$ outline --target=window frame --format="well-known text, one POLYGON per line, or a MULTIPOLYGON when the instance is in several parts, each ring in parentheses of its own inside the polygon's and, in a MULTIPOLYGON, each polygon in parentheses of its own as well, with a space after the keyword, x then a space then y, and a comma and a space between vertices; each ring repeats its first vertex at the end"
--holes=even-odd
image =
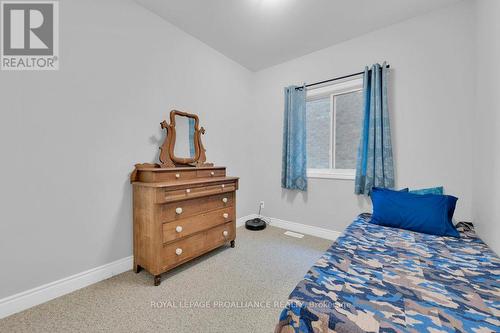
POLYGON ((307 178, 313 178, 332 179, 351 180, 355 180, 355 169, 340 169, 334 168, 335 164, 334 160, 336 145, 335 131, 336 121, 336 101, 335 96, 341 95, 358 91, 362 91, 363 87, 363 80, 362 75, 337 82, 333 84, 324 85, 316 88, 307 89, 306 96, 306 101, 330 97, 330 111, 331 115, 330 134, 330 141, 332 146, 329 152, 329 164, 333 166, 333 168, 321 169, 311 168, 307 168, 307 178))

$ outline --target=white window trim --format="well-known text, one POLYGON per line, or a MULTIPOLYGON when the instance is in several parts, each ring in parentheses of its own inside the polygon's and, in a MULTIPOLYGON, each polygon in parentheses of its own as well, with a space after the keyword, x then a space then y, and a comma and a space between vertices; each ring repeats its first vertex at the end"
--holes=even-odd
MULTIPOLYGON (((349 80, 316 88, 308 89, 307 94, 307 100, 312 100, 322 98, 329 96, 331 99, 330 105, 331 111, 331 128, 335 129, 336 112, 334 103, 335 99, 334 96, 336 96, 361 90, 363 86, 363 81, 362 76, 358 78, 349 80)), ((333 179, 348 180, 354 180, 356 169, 317 169, 307 168, 307 178, 333 179)), ((332 142, 332 149, 330 149, 330 165, 334 165, 333 161, 335 152, 335 138, 332 129, 330 132, 330 142, 332 142)))
POLYGON ((319 87, 317 88, 307 88, 307 99, 312 100, 320 98, 329 96, 332 94, 337 95, 354 91, 356 91, 363 88, 363 80, 361 76, 360 78, 352 79, 342 82, 319 87))
POLYGON ((330 95, 330 112, 331 116, 330 137, 330 141, 332 145, 331 149, 330 150, 330 164, 332 167, 332 169, 336 169, 336 162, 335 158, 336 154, 336 131, 335 133, 337 116, 336 111, 336 98, 334 97, 338 96, 334 93, 330 95))
POLYGON ((313 169, 309 168, 307 171, 307 177, 310 178, 332 179, 349 180, 355 180, 355 175, 356 169, 313 169))

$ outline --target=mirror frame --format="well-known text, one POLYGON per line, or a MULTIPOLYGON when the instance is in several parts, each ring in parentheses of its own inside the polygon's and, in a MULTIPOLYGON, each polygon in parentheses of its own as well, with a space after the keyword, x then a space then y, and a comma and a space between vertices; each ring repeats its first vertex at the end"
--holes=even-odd
POLYGON ((199 119, 197 115, 175 110, 170 111, 170 125, 165 120, 161 124, 161 128, 167 130, 166 138, 163 144, 160 148, 160 162, 162 167, 173 167, 186 165, 198 167, 201 166, 209 166, 213 164, 204 163, 206 162, 205 150, 201 141, 201 134, 206 133, 203 127, 199 128, 199 119), (194 129, 194 140, 195 156, 191 158, 175 157, 174 151, 176 139, 175 120, 175 116, 181 116, 193 119, 195 120, 194 129))

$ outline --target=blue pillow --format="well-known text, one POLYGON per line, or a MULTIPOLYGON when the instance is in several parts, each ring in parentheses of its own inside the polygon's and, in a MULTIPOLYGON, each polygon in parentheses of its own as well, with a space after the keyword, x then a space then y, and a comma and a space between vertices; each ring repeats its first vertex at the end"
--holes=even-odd
POLYGON ((426 188, 414 190, 408 191, 411 193, 424 195, 425 194, 429 194, 442 195, 444 194, 444 190, 443 186, 439 186, 439 187, 426 188))
POLYGON ((404 229, 433 235, 444 236, 459 237, 459 232, 453 227, 452 218, 458 198, 452 196, 427 194, 423 195, 406 192, 396 191, 378 188, 373 188, 371 194, 371 198, 373 205, 372 223, 380 225, 404 229))

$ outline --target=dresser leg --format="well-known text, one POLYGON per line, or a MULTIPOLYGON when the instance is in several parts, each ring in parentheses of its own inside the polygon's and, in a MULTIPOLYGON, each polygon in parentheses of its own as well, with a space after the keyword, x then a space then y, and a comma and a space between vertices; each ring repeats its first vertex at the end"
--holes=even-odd
POLYGON ((142 269, 143 268, 139 265, 134 265, 134 271, 135 273, 139 273, 142 269))
POLYGON ((230 244, 231 248, 235 248, 235 240, 231 240, 233 241, 230 241, 230 244))
POLYGON ((159 286, 161 282, 161 275, 155 275, 154 278, 154 286, 159 286))

